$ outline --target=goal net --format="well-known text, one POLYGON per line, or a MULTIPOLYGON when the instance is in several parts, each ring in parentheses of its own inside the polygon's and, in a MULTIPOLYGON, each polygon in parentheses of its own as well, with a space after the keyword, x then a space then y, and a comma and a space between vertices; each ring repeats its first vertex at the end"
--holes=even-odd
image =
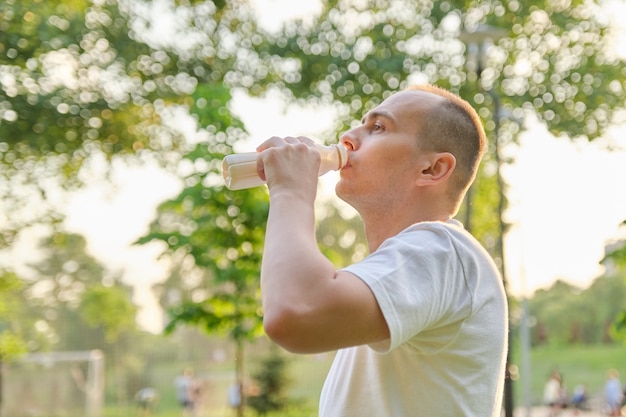
POLYGON ((26 355, 15 363, 5 364, 2 370, 2 392, 1 415, 15 417, 45 416, 66 417, 101 417, 104 397, 104 354, 98 350, 87 351, 42 353, 26 355))

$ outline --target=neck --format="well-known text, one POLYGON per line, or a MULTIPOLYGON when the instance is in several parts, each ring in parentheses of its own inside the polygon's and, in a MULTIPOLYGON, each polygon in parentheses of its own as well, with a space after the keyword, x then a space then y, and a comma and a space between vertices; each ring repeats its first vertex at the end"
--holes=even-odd
POLYGON ((449 213, 445 212, 435 213, 422 213, 418 211, 414 211, 407 213, 400 213, 397 211, 385 210, 372 213, 364 213, 360 212, 363 222, 368 246, 370 253, 376 251, 383 241, 391 237, 396 235, 411 225, 422 222, 431 221, 435 221, 448 222, 453 216, 449 213))

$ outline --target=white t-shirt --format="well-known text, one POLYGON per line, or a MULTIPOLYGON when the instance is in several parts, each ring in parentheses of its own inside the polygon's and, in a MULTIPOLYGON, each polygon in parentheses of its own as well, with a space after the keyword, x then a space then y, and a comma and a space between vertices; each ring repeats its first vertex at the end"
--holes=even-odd
POLYGON ((500 415, 507 345, 507 303, 500 276, 491 258, 475 239, 457 221, 446 222, 426 222, 413 225, 386 241, 364 260, 344 269, 359 277, 370 287, 382 311, 390 331, 390 339, 382 343, 339 350, 323 387, 320 404, 320 417, 487 417, 500 415))

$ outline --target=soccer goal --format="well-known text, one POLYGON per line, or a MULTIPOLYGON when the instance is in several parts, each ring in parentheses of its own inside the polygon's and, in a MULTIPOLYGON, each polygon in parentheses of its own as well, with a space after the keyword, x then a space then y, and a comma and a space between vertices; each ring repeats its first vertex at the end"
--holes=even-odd
POLYGON ((101 417, 104 399, 104 354, 98 350, 90 351, 58 352, 28 354, 15 363, 5 364, 2 370, 3 376, 2 416, 20 417, 33 416, 94 417, 101 417))

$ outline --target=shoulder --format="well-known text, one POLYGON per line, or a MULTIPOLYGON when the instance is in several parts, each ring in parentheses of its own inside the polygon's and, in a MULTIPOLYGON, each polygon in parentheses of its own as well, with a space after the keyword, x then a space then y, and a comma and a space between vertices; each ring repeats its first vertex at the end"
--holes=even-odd
POLYGON ((464 228, 461 223, 455 220, 451 220, 447 222, 422 222, 416 223, 406 228, 396 235, 385 240, 379 249, 387 249, 402 250, 403 247, 415 253, 432 254, 438 254, 444 257, 458 256, 465 257, 466 255, 477 256, 482 259, 488 257, 487 253, 479 242, 468 232, 464 228))

